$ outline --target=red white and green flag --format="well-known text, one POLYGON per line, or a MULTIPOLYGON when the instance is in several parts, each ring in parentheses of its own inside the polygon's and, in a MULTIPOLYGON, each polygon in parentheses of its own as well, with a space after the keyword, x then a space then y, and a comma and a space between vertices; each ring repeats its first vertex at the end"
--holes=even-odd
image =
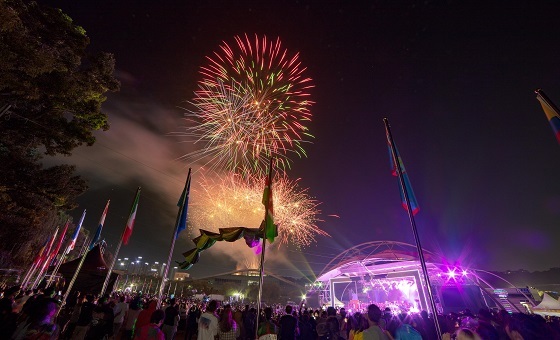
POLYGON ((135 221, 139 199, 140 193, 140 188, 138 188, 137 191, 131 210, 125 229, 123 234, 122 241, 124 245, 127 245, 129 239, 132 234, 135 221))

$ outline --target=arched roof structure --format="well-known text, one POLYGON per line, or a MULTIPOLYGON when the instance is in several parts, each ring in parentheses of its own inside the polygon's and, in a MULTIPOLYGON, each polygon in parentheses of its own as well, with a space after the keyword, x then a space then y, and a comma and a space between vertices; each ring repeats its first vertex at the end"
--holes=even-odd
MULTIPOLYGON (((317 281, 325 282, 332 278, 344 276, 351 277, 362 276, 368 274, 374 274, 380 270, 387 270, 391 268, 405 267, 418 267, 419 265, 416 246, 407 243, 394 241, 370 241, 350 248, 340 254, 331 260, 317 277, 317 281)), ((424 257, 427 263, 442 263, 442 257, 430 251, 424 250, 424 257)))
MULTIPOLYGON (((392 279, 407 276, 414 276, 416 281, 419 285, 418 289, 421 295, 427 294, 425 280, 423 276, 416 246, 411 244, 395 241, 373 241, 360 244, 350 248, 335 257, 328 263, 317 277, 316 282, 310 286, 310 291, 321 291, 326 301, 331 301, 330 295, 334 293, 333 282, 346 282, 357 279, 364 283, 374 280, 387 278, 392 279)), ((489 276, 495 277, 512 289, 517 290, 511 283, 496 274, 482 270, 471 268, 463 268, 445 265, 443 256, 424 249, 423 253, 431 285, 440 287, 466 284, 475 285, 482 289, 496 290, 487 280, 489 276)), ((523 291, 518 291, 524 296, 527 303, 535 304, 523 291)), ((517 311, 521 311, 520 307, 513 306, 517 311)), ((487 298, 495 299, 486 293, 487 298)), ((502 301, 494 301, 499 305, 502 301)))

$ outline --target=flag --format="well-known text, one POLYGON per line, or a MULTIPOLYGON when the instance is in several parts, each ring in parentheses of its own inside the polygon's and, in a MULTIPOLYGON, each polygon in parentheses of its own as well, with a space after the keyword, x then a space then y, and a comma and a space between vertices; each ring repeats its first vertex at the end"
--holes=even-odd
POLYGON ((550 124, 554 134, 559 144, 560 142, 560 112, 556 106, 551 102, 541 89, 538 89, 534 92, 537 93, 537 98, 541 104, 541 105, 550 124))
POLYGON ((53 261, 52 260, 56 258, 56 257, 59 252, 64 240, 64 238, 69 226, 69 221, 67 221, 65 225, 65 227, 62 233, 57 245, 53 251, 52 252, 50 258, 49 263, 53 261))
POLYGON ((50 263, 51 255, 52 257, 51 251, 53 248, 54 242, 57 236, 59 229, 59 227, 57 227, 55 232, 51 238, 45 251, 43 252, 42 257, 40 261, 42 262, 41 268, 43 269, 47 267, 50 263))
POLYGON ((138 204, 139 200, 140 192, 140 188, 138 188, 137 191, 128 220, 123 234, 122 241, 126 246, 132 233, 135 221, 138 204))
POLYGON ((263 194, 262 202, 265 207, 265 218, 263 222, 265 239, 269 240, 270 243, 274 242, 274 238, 278 236, 278 232, 277 227, 274 223, 273 195, 272 190, 272 160, 271 158, 269 169, 269 173, 266 180, 265 184, 265 188, 263 194))
POLYGON ((106 204, 105 208, 100 219, 98 227, 96 233, 91 242, 89 246, 89 250, 93 249, 93 248, 98 241, 99 241, 102 230, 105 220, 110 202, 110 200, 108 200, 106 204))
POLYGON ((45 242, 44 242, 33 263, 33 264, 38 265, 43 257, 43 255, 46 250, 48 243, 49 245, 50 239, 50 235, 45 242))
MULTIPOLYGON (((404 165, 397 148, 395 144, 395 152, 397 156, 397 160, 401 171, 403 180, 410 203, 413 215, 419 212, 419 206, 417 202, 407 173, 405 169, 404 165)), ((392 172, 392 176, 398 176, 397 162, 395 161, 388 132, 387 133, 387 138, 389 154, 392 172)), ((408 207, 402 186, 399 180, 399 190, 401 198, 402 205, 404 209, 408 211, 408 207)))
POLYGON ((190 167, 184 189, 180 198, 177 205, 180 209, 178 215, 177 227, 177 231, 175 237, 176 239, 180 232, 186 229, 187 216, 187 212, 189 197, 190 188, 191 180, 191 170, 190 167))
POLYGON ((70 251, 74 249, 79 233, 80 230, 82 226, 86 213, 86 209, 84 209, 83 213, 77 226, 71 239, 70 245, 68 247, 68 251, 70 251))

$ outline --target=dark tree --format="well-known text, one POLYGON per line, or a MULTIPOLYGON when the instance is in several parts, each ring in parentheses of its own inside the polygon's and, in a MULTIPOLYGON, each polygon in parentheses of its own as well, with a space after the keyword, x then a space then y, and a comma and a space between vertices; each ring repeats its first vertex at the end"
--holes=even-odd
POLYGON ((70 18, 59 10, 41 6, 34 2, 25 2, 18 0, 0 0, 0 203, 0 252, 13 252, 15 262, 24 265, 31 260, 30 255, 61 222, 61 214, 76 207, 75 199, 87 189, 86 182, 74 174, 74 167, 66 165, 44 168, 41 161, 43 155, 70 154, 75 147, 85 144, 92 145, 95 141, 93 131, 108 129, 108 116, 100 109, 107 92, 118 90, 119 84, 114 77, 114 60, 111 54, 101 53, 90 55, 85 51, 90 42, 83 28, 75 25, 70 18))

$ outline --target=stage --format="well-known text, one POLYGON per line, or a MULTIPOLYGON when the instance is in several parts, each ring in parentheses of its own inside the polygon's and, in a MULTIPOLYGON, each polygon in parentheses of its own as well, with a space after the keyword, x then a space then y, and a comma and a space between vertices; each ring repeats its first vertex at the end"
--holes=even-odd
MULTIPOLYGON (((352 312, 365 310, 369 304, 375 303, 382 309, 389 308, 393 314, 418 312, 424 310, 431 312, 428 288, 417 257, 416 247, 406 243, 386 241, 375 241, 352 247, 329 262, 314 283, 308 285, 306 299, 308 306, 315 308, 330 306, 344 307, 352 312)), ((519 307, 507 303, 496 295, 488 292, 496 290, 484 278, 480 271, 446 265, 441 257, 424 249, 424 255, 435 304, 439 314, 462 311, 466 309, 477 311, 481 308, 495 308, 523 312, 519 307)), ((526 296, 529 303, 532 297, 526 296)))

